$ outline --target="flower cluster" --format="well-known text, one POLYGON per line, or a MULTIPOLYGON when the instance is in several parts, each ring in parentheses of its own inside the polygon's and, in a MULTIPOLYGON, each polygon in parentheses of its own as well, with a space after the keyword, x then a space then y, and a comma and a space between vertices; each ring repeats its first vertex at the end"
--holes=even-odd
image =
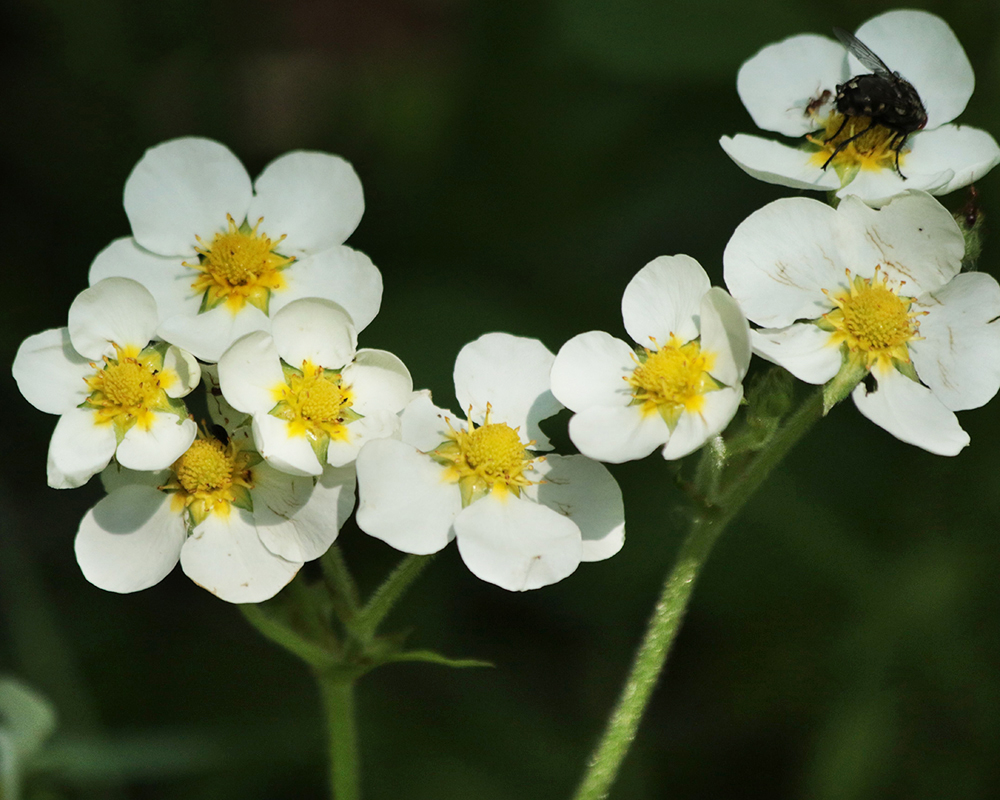
POLYGON ((364 199, 353 169, 336 155, 294 152, 272 162, 253 184, 234 154, 214 141, 184 137, 148 150, 128 178, 123 198, 134 236, 110 243, 91 265, 90 286, 71 305, 68 326, 29 337, 19 348, 12 370, 23 395, 39 409, 60 416, 49 449, 48 483, 55 488, 77 487, 99 472, 107 494, 81 521, 74 547, 84 577, 105 591, 132 592, 158 584, 179 562, 186 576, 226 601, 251 604, 274 596, 308 562, 326 553, 354 509, 358 473, 362 474, 360 523, 365 531, 409 553, 432 553, 457 536, 462 556, 477 575, 512 591, 536 588, 565 578, 582 562, 613 556, 625 539, 621 492, 605 467, 582 456, 542 456, 549 443, 537 422, 561 409, 548 387, 553 355, 538 341, 494 333, 463 349, 455 372, 460 398, 468 409, 468 425, 436 416, 427 392, 414 393, 410 372, 392 352, 358 347, 358 336, 379 311, 382 289, 381 274, 366 256, 342 244, 360 221, 364 199), (208 415, 199 427, 191 412, 200 409, 208 415))
POLYGON ((127 179, 123 199, 134 236, 114 241, 97 256, 90 270, 90 286, 72 303, 67 327, 28 337, 18 352, 12 370, 23 395, 40 410, 60 416, 49 447, 48 482, 56 488, 79 487, 99 471, 108 494, 82 520, 74 547, 85 578, 105 590, 128 593, 155 585, 179 563, 190 579, 227 601, 241 603, 266 600, 288 583, 305 562, 320 557, 330 546, 355 505, 355 457, 366 440, 398 433, 398 413, 408 402, 413 384, 403 362, 386 351, 357 349, 357 336, 379 312, 382 276, 366 256, 343 244, 360 221, 364 206, 361 184, 348 162, 325 153, 293 152, 274 160, 253 183, 236 157, 220 143, 185 137, 149 149, 127 179), (211 415, 199 429, 186 403, 211 415), (205 396, 190 394, 201 383, 205 396))
POLYGON ((254 182, 226 147, 200 137, 169 141, 147 151, 127 180, 123 199, 134 236, 114 241, 95 258, 89 286, 71 305, 67 327, 32 335, 20 347, 12 369, 23 395, 41 410, 58 416, 48 455, 48 483, 59 488, 80 486, 99 472, 108 494, 83 518, 76 540, 76 555, 86 579, 109 591, 132 592, 158 583, 178 562, 190 579, 227 601, 243 603, 268 599, 331 546, 358 499, 357 526, 407 554, 434 554, 454 539, 463 562, 479 578, 514 592, 538 588, 568 577, 583 562, 610 558, 625 544, 622 493, 603 462, 619 463, 661 452, 664 459, 681 459, 723 432, 738 413, 752 352, 825 389, 826 410, 850 395, 861 413, 903 441, 950 456, 970 442, 954 412, 986 404, 1000 387, 1000 286, 991 276, 963 270, 967 236, 934 196, 967 185, 1000 162, 1000 149, 988 133, 951 124, 972 95, 972 70, 949 26, 928 12, 895 10, 838 39, 800 35, 765 48, 739 70, 738 92, 758 126, 803 140, 795 147, 749 136, 723 137, 722 147, 747 173, 774 183, 830 191, 833 206, 804 197, 774 201, 739 224, 724 252, 725 291, 688 255, 659 256, 628 282, 620 305, 629 343, 599 330, 575 335, 555 355, 539 340, 489 333, 460 349, 453 373, 461 416, 435 406, 428 391, 415 392, 407 367, 389 351, 358 347, 358 337, 379 311, 383 280, 369 258, 345 245, 365 207, 359 179, 344 159, 323 153, 293 152, 274 160, 254 182), (573 412, 568 432, 581 455, 555 456, 540 423, 566 406, 573 412), (200 398, 209 416, 199 428, 187 405, 200 398))

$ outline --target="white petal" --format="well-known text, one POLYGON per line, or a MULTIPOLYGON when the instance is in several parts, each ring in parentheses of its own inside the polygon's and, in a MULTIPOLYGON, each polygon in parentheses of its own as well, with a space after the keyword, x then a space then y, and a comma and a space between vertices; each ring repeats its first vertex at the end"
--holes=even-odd
POLYGON ((386 438, 399 439, 400 421, 396 412, 384 410, 371 410, 368 414, 360 419, 350 422, 347 427, 348 439, 330 439, 327 451, 327 461, 331 466, 342 467, 351 463, 356 459, 359 451, 368 441, 386 438))
POLYGON ((845 238, 843 254, 854 274, 869 278, 873 276, 876 264, 893 281, 906 281, 899 293, 913 297, 941 287, 959 272, 965 247, 964 239, 952 215, 934 198, 922 192, 905 192, 878 211, 869 208, 857 198, 846 198, 839 205, 837 214, 850 231, 850 236, 845 238))
POLYGON ((113 342, 122 347, 131 345, 140 349, 144 348, 153 337, 158 322, 156 302, 148 290, 136 281, 123 278, 108 278, 85 290, 76 297, 71 305, 68 316, 68 331, 75 350, 84 356, 96 361, 105 355, 114 355, 113 342))
POLYGON ((292 475, 319 476, 322 472, 322 466, 305 435, 290 436, 288 422, 265 413, 256 413, 253 418, 253 437, 259 452, 274 468, 292 475))
POLYGON ((153 472, 132 470, 124 467, 116 461, 111 461, 107 467, 100 473, 100 479, 105 491, 109 495, 118 489, 123 487, 137 485, 156 488, 166 483, 170 477, 170 470, 166 469, 153 472))
POLYGON ((186 396, 199 384, 201 377, 201 366, 192 354, 179 348, 171 346, 167 348, 164 355, 163 370, 171 370, 179 379, 164 391, 168 396, 174 398, 181 398, 186 396))
POLYGON ((702 351, 716 354, 716 358, 710 373, 715 379, 729 386, 733 386, 741 382, 747 371, 751 357, 749 326, 737 302, 721 288, 713 287, 702 297, 700 314, 701 346, 702 351))
POLYGON ((357 227, 364 210, 364 201, 361 183, 352 166, 341 157, 319 152, 293 151, 278 157, 267 166, 254 183, 255 194, 246 216, 252 225, 263 216, 262 228, 274 239, 282 235, 288 236, 279 246, 280 252, 290 255, 311 254, 343 243, 357 227))
POLYGON ((365 532, 403 552, 423 555, 440 551, 454 538, 453 521, 461 510, 461 495, 457 484, 445 481, 443 467, 405 443, 390 438, 368 442, 359 455, 356 462, 359 492, 357 524, 365 532))
POLYGON ((454 521, 459 551, 464 562, 477 577, 511 591, 526 591, 556 583, 574 572, 582 559, 581 533, 577 525, 566 517, 546 506, 509 495, 499 498, 490 494, 464 509, 454 521))
POLYGON ((479 424, 484 418, 488 403, 493 407, 492 421, 506 423, 512 428, 519 428, 522 441, 536 440, 535 449, 543 450, 551 448, 550 440, 540 429, 538 422, 557 413, 562 407, 551 393, 549 378, 554 356, 539 340, 502 333, 489 333, 464 346, 457 357, 454 370, 456 396, 463 411, 473 408, 470 419, 479 424))
POLYGON ((567 517, 579 527, 582 537, 582 561, 602 561, 617 553, 625 541, 624 509, 621 490, 609 471, 601 463, 582 456, 562 456, 554 455, 539 464, 537 469, 546 482, 530 487, 526 493, 529 497, 567 517))
POLYGON ((910 178, 910 166, 923 172, 936 175, 951 174, 950 180, 928 189, 934 195, 946 194, 976 181, 987 173, 1000 162, 1000 147, 992 135, 978 128, 948 124, 934 130, 926 130, 912 136, 907 142, 911 150, 906 160, 908 166, 903 172, 910 178))
POLYGON ((364 330, 376 316, 380 308, 383 287, 381 273, 366 255, 349 247, 337 246, 305 258, 283 273, 288 281, 288 290, 272 295, 269 308, 272 315, 294 300, 306 297, 317 297, 332 300, 346 309, 350 315, 358 332, 364 330))
POLYGON ((626 380, 636 368, 633 350, 627 343, 602 331, 592 331, 575 336, 564 344, 557 355, 551 371, 551 389, 555 397, 566 406, 575 411, 581 411, 592 406, 626 406, 632 399, 631 387, 626 380))
POLYGON ((116 457, 123 466, 131 469, 149 471, 164 469, 168 467, 182 455, 190 446, 197 434, 197 426, 193 419, 188 418, 182 420, 172 413, 154 412, 152 425, 148 431, 136 424, 125 435, 117 450, 116 457))
MULTIPOLYGON (((935 128, 954 119, 963 111, 974 89, 974 74, 970 63, 956 36, 944 20, 928 12, 913 10, 894 10, 879 15, 865 22, 856 32, 856 36, 885 62, 890 69, 897 72, 917 89, 928 115, 928 128, 935 128)), ((851 56, 850 62, 856 74, 871 72, 851 56)))
POLYGON ((815 319, 832 308, 832 303, 822 292, 845 281, 845 267, 856 267, 841 257, 842 237, 836 211, 819 201, 803 198, 784 198, 770 203, 752 214, 737 227, 724 252, 724 276, 728 289, 748 318, 759 325, 770 327, 783 327, 801 319, 815 319))
MULTIPOLYGON (((855 196, 871 207, 883 206, 908 190, 920 190, 939 194, 954 178, 954 171, 950 168, 932 171, 919 159, 912 159, 908 156, 900 159, 900 168, 905 178, 892 168, 862 169, 837 193, 837 197, 844 199, 850 196, 855 196)), ((913 144, 920 138, 914 135, 913 144)))
POLYGON ((581 453, 591 458, 611 463, 620 463, 643 458, 668 440, 670 433, 666 423, 659 414, 643 414, 640 405, 622 407, 597 406, 585 409, 570 419, 569 433, 572 440, 581 453))
POLYGON ((349 363, 354 356, 357 344, 357 333, 350 317, 345 309, 333 301, 317 298, 305 298, 286 305, 271 318, 271 330, 278 353, 287 364, 300 369, 305 361, 330 369, 338 369, 349 363))
POLYGON ((195 294, 192 285, 198 273, 191 268, 183 265, 184 257, 166 257, 154 254, 138 245, 133 238, 127 237, 113 241, 97 255, 90 267, 89 282, 92 287, 104 278, 114 277, 129 278, 142 284, 155 298, 160 319, 166 319, 177 314, 195 315, 201 304, 201 294, 195 294))
POLYGON ((745 134, 738 134, 733 137, 721 136, 720 144, 726 153, 739 167, 753 177, 768 183, 799 189, 823 191, 837 190, 842 185, 834 169, 823 170, 814 160, 815 152, 790 146, 779 142, 745 134))
POLYGON ((94 475, 106 466, 115 452, 116 439, 112 424, 95 425, 95 411, 87 409, 74 408, 62 415, 56 425, 50 441, 47 464, 48 484, 54 488, 73 488, 83 485, 94 475))
POLYGON ((761 329, 750 332, 754 352, 765 359, 783 367, 802 381, 812 384, 823 384, 834 377, 842 366, 843 357, 839 346, 830 346, 831 334, 810 323, 798 323, 781 329, 761 329))
POLYGON ((622 314, 625 329, 636 343, 649 348, 653 338, 660 347, 667 342, 672 334, 686 342, 698 337, 699 331, 695 319, 699 312, 702 297, 710 289, 710 280, 697 260, 685 255, 658 257, 643 267, 627 285, 622 298, 622 314))
POLYGON ((734 388, 726 388, 704 394, 704 406, 699 414, 683 413, 662 451, 663 459, 674 460, 683 457, 703 446, 709 439, 723 431, 735 415, 743 396, 742 385, 734 388))
POLYGON ((12 373, 22 395, 36 408, 50 414, 63 414, 74 408, 86 399, 89 394, 85 379, 94 373, 90 360, 81 356, 73 349, 67 328, 57 328, 33 335, 24 340, 19 347, 12 366, 12 373))
POLYGON ((197 584, 225 601, 233 603, 257 603, 271 598, 293 579, 301 566, 301 562, 289 561, 273 554, 264 546, 248 513, 234 508, 226 520, 213 513, 194 530, 181 550, 180 561, 184 573, 197 584))
POLYGON ((253 467, 253 509, 254 521, 262 543, 274 554, 294 562, 310 561, 324 554, 335 540, 341 527, 354 509, 356 479, 353 467, 339 468, 328 467, 318 481, 310 477, 295 477, 279 472, 264 462, 253 467))
POLYGON ((741 66, 737 78, 737 88, 740 98, 758 127, 793 137, 803 136, 817 128, 815 120, 806 113, 807 106, 825 91, 834 93, 837 85, 847 78, 844 46, 826 37, 806 34, 794 36, 765 47, 741 66))
POLYGON ((128 593, 148 588, 160 582, 177 564, 187 533, 182 515, 171 509, 171 496, 150 486, 133 485, 122 487, 104 498, 83 517, 74 544, 77 560, 84 575, 89 582, 106 591, 128 593))
POLYGON ((216 233, 227 228, 226 214, 231 214, 238 225, 244 220, 252 191, 249 176, 233 153, 215 141, 194 137, 170 140, 147 150, 125 182, 124 204, 136 241, 144 248, 160 255, 195 256, 196 235, 208 245, 216 233))
POLYGON ((401 435, 404 442, 423 452, 435 449, 446 439, 449 426, 444 420, 449 420, 451 428, 455 430, 465 430, 467 426, 455 415, 449 411, 437 407, 432 401, 429 393, 414 397, 401 414, 401 435))
POLYGON ((873 373, 877 378, 877 390, 869 393, 863 381, 852 393, 856 406, 863 415, 902 441, 913 444, 938 455, 957 455, 969 442, 969 436, 960 426, 954 413, 943 405, 930 390, 903 376, 893 369, 883 373, 873 373))
POLYGON ((921 297, 914 308, 929 311, 920 320, 920 337, 909 345, 918 377, 934 392, 935 397, 951 410, 960 410, 980 407, 994 397, 1000 386, 1000 286, 992 276, 979 272, 960 274, 940 290, 921 297))
POLYGON ((354 396, 351 408, 364 416, 380 411, 387 411, 395 414, 403 410, 407 405, 413 390, 412 379, 409 372, 401 360, 393 354, 383 350, 363 349, 358 351, 353 363, 348 364, 342 372, 343 381, 351 390, 354 396))
POLYGON ((242 336, 255 331, 269 331, 271 320, 255 306, 247 305, 234 314, 223 304, 206 312, 192 316, 180 315, 166 319, 157 329, 157 336, 189 352, 204 361, 216 363, 229 346, 242 336))
POLYGON ((247 413, 265 413, 273 408, 276 402, 275 390, 286 385, 277 349, 271 336, 262 330, 241 337, 223 354, 218 363, 219 385, 226 400, 237 410, 247 413))

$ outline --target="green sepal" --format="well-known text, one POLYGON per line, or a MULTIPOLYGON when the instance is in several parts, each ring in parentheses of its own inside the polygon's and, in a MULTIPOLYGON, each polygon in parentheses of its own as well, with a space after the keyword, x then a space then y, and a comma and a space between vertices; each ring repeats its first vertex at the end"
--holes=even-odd
POLYGON ((837 330, 835 326, 828 321, 825 317, 822 316, 811 321, 813 325, 826 332, 834 332, 837 330))
POLYGON ((477 475, 467 475, 458 480, 462 501, 462 507, 465 508, 488 494, 490 490, 489 484, 477 475))
POLYGON ((280 360, 280 363, 284 378, 286 383, 290 383, 291 377, 296 376, 300 378, 303 377, 303 371, 300 369, 288 364, 284 360, 280 360))
POLYGON ((251 492, 246 487, 239 485, 232 485, 232 491, 234 498, 231 504, 239 508, 252 514, 253 511, 253 504, 251 492))
POLYGON ((897 359, 892 359, 892 363, 896 370, 906 377, 918 384, 922 383, 916 371, 912 361, 904 362, 897 359))
POLYGON ((158 371, 162 370, 167 350, 172 346, 167 342, 163 341, 150 344, 139 353, 139 358, 149 358, 152 356, 156 356, 156 361, 152 366, 158 371))
POLYGON ((841 368, 838 372, 823 388, 823 411, 824 417, 837 404, 848 397, 857 385, 868 375, 870 371, 863 358, 854 354, 849 356, 845 354, 841 368))
POLYGON ((668 427, 669 433, 673 433, 682 415, 684 409, 682 405, 665 403, 657 405, 657 411, 668 427))
POLYGON ((330 441, 329 435, 325 434, 315 435, 310 431, 306 433, 306 437, 321 466, 325 466, 327 463, 328 450, 330 441))

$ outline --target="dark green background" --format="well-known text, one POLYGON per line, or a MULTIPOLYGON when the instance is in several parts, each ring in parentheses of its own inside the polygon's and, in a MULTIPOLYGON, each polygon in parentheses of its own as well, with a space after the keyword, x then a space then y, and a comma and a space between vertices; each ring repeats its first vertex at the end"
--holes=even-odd
MULTIPOLYGON (((22 0, 0 12, 6 45, 0 50, 4 310, 0 361, 9 365, 22 338, 62 323, 98 249, 129 230, 120 202, 124 179, 145 148, 176 135, 200 134, 229 144, 253 174, 288 149, 315 147, 352 160, 365 186, 367 212, 350 244, 368 253, 385 274, 384 306, 361 343, 397 352, 442 405, 453 405, 451 366, 461 345, 491 329, 538 337, 554 350, 575 333, 597 328, 621 335, 620 296, 631 275, 658 254, 688 253, 721 284, 721 254, 732 229, 755 208, 792 191, 755 182, 732 164, 717 145, 719 135, 754 130, 734 91, 738 65, 765 44, 794 33, 854 27, 890 5, 881 2, 581 0, 397 0, 393 2, 22 0)), ((897 442, 845 404, 804 440, 721 540, 702 578, 675 653, 612 798, 929 799, 1000 797, 999 405, 961 414, 973 444, 956 459, 938 458, 897 442)), ((172 798, 318 798, 324 796, 323 731, 315 689, 305 668, 260 638, 233 608, 194 586, 178 570, 158 586, 130 597, 103 593, 81 578, 71 545, 79 517, 101 496, 97 486, 62 492, 45 488, 45 451, 54 420, 25 403, 5 368, 0 374, 3 409, 0 666, 46 692, 62 711, 59 746, 74 772, 45 782, 53 797, 172 798), (118 781, 93 780, 116 763, 118 781)), ((358 693, 367 798, 518 800, 568 797, 610 707, 683 528, 671 466, 655 457, 612 469, 625 494, 629 536, 622 553, 549 588, 520 596, 472 578, 452 546, 434 562, 391 618, 417 645, 493 661, 496 669, 456 671, 425 665, 390 666, 363 679, 358 693)), ((1000 13, 995 2, 960 1, 918 4, 945 16, 969 52, 980 84, 962 120, 1000 134, 1000 13)), ((375 585, 398 555, 351 524, 339 540, 366 588, 375 585)), ((1000 208, 1000 177, 979 183, 987 214, 1000 208)), ((1000 274, 1000 242, 988 242, 981 269, 1000 274)), ((565 416, 550 426, 564 442, 565 416)))

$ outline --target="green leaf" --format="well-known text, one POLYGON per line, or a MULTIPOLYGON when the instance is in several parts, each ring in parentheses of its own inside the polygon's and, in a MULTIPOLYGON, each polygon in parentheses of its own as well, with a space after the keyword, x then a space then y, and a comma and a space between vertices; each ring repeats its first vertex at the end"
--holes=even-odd
POLYGON ((414 650, 392 654, 386 657, 382 663, 403 662, 421 662, 432 663, 448 667, 461 669, 478 667, 493 668, 494 664, 490 662, 476 659, 453 659, 429 650, 414 650))

